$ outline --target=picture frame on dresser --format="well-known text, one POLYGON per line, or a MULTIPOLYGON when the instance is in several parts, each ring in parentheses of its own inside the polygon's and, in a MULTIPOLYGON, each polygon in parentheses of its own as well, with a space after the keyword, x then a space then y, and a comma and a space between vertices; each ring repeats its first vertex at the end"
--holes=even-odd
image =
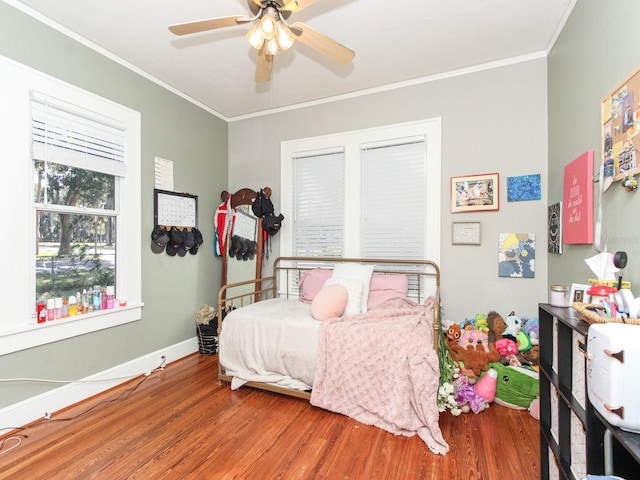
POLYGON ((590 297, 587 292, 591 285, 573 283, 571 287, 569 299, 571 305, 575 302, 590 303, 590 297))

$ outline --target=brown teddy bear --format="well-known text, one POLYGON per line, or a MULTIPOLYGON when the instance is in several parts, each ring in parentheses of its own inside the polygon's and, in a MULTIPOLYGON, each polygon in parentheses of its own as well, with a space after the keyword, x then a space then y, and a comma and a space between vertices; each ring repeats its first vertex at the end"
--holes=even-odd
POLYGON ((495 347, 489 340, 488 335, 479 330, 465 330, 460 338, 454 341, 449 340, 448 345, 452 359, 457 363, 460 368, 462 373, 471 379, 480 376, 482 371, 487 371, 491 362, 497 362, 500 358, 500 354, 496 351, 495 347))

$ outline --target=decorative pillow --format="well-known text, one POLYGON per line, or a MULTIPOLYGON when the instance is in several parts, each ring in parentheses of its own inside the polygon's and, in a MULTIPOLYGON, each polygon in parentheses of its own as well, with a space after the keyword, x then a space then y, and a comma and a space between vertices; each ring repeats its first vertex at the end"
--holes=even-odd
POLYGON ((371 278, 369 294, 367 301, 367 309, 369 310, 381 304, 387 300, 392 298, 401 297, 406 298, 408 293, 408 286, 409 280, 407 275, 399 274, 373 274, 371 278))
POLYGON ((334 284, 323 287, 315 296, 311 304, 311 314, 315 320, 326 320, 331 318, 340 317, 344 313, 348 300, 348 292, 345 286, 338 284, 334 284))
POLYGON ((332 278, 359 279, 362 283, 362 295, 360 309, 358 313, 367 311, 367 301, 369 294, 370 282, 373 271, 373 265, 362 265, 355 263, 336 264, 333 270, 332 278))
POLYGON ((332 270, 317 268, 305 272, 299 283, 299 287, 301 292, 300 297, 300 301, 311 304, 315 296, 322 288, 326 280, 332 276, 332 270))
POLYGON ((345 287, 348 293, 348 301, 343 313, 344 316, 354 315, 360 313, 361 313, 361 306, 363 287, 362 281, 357 279, 339 278, 335 278, 331 277, 325 283, 324 288, 331 285, 341 285, 345 287))

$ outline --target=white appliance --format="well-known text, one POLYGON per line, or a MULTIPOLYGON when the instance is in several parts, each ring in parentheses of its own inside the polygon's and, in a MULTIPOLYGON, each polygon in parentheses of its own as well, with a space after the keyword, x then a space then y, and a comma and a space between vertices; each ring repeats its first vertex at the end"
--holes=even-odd
POLYGON ((640 364, 640 326, 620 323, 591 324, 588 331, 587 348, 587 386, 589 400, 602 416, 611 424, 629 432, 640 433, 640 383, 638 379, 638 368, 640 364))

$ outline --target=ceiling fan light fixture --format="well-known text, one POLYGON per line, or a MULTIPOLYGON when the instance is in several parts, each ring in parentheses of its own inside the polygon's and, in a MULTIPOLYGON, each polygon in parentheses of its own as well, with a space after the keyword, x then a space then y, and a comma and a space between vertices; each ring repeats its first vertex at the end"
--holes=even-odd
POLYGON ((274 58, 279 52, 290 49, 295 41, 299 41, 323 55, 341 65, 345 65, 353 60, 356 53, 341 44, 304 24, 297 22, 290 25, 287 21, 292 13, 302 10, 319 0, 247 0, 252 16, 229 16, 212 18, 177 24, 169 26, 169 30, 176 35, 183 35, 246 24, 251 24, 246 36, 250 45, 257 50, 256 72, 255 77, 256 82, 267 82, 271 80, 271 75, 274 58))
POLYGON ((279 21, 277 25, 276 38, 277 42, 281 50, 287 50, 293 45, 295 38, 292 32, 286 27, 282 25, 279 21))
POLYGON ((277 28, 278 22, 274 14, 269 11, 274 9, 270 8, 272 9, 267 9, 261 18, 259 24, 263 35, 266 40, 271 39, 275 37, 277 28))
POLYGON ((278 44, 275 38, 272 38, 265 41, 265 53, 269 55, 277 55, 279 48, 278 44))
POLYGON ((260 23, 256 23, 247 33, 247 38, 249 42, 255 49, 259 50, 263 45, 265 40, 260 27, 260 23))

